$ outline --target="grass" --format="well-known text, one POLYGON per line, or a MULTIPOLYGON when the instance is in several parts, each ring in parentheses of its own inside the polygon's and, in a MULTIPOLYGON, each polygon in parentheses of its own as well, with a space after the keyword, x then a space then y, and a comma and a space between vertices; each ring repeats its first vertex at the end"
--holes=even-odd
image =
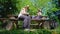
MULTIPOLYGON (((57 28, 52 30, 48 29, 33 29, 35 30, 31 29, 32 30, 34 31, 24 31, 24 29, 20 29, 19 27, 19 29, 15 29, 8 31, 4 29, 0 28, 0 34, 60 34, 60 26, 57 28)), ((20 22, 20 24, 21 24, 21 23, 20 22)))
MULTIPOLYGON (((56 34, 58 33, 54 30, 50 30, 42 29, 36 29, 33 31, 24 31, 23 29, 20 29, 16 30, 12 30, 8 31, 6 30, 2 30, 1 29, 0 34, 56 34)), ((32 28, 31 30, 33 30, 32 28)))
POLYGON ((33 31, 24 31, 24 29, 16 29, 8 31, 3 29, 0 29, 0 34, 60 34, 60 27, 57 28, 52 30, 48 29, 30 29, 33 31))
POLYGON ((48 29, 30 29, 34 31, 24 31, 24 29, 18 28, 20 29, 15 29, 8 31, 4 29, 0 28, 0 34, 60 34, 60 26, 58 27, 57 28, 52 30, 48 29))

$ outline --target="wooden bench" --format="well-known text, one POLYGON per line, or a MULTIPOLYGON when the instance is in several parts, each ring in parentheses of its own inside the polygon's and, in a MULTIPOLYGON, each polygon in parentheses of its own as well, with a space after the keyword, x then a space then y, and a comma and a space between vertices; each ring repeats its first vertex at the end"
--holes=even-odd
MULTIPOLYGON (((34 18, 35 19, 31 19, 31 21, 34 21, 39 24, 37 24, 38 26, 39 27, 45 28, 43 27, 47 24, 49 24, 49 19, 47 19, 47 16, 42 16, 41 20, 40 18, 39 20, 34 18), (46 24, 44 23, 47 22, 46 24)), ((16 15, 11 16, 10 14, 10 17, 13 17, 9 19, 13 21, 15 21, 13 22, 17 25, 16 21, 17 22, 20 20, 18 20, 16 15)), ((32 25, 33 25, 33 24, 32 23, 32 25)), ((49 25, 48 26, 49 28, 49 25)))
MULTIPOLYGON (((18 27, 18 20, 16 15, 9 15, 8 17, 10 18, 7 19, 7 18, 0 18, 0 20, 2 20, 4 22, 4 20, 10 20, 10 22, 9 23, 11 24, 12 23, 12 25, 15 24, 16 29, 18 27), (10 22, 11 22, 11 23, 10 22)), ((46 16, 43 16, 44 17, 38 20, 38 19, 31 19, 31 21, 34 21, 38 23, 38 27, 44 28, 45 25, 44 25, 46 21, 49 21, 48 19, 46 19, 46 16), (45 18, 45 19, 42 19, 45 18)), ((11 27, 10 26, 7 26, 7 27, 10 27, 9 30, 12 28, 12 26, 11 27)), ((49 23, 49 22, 48 22, 49 23)), ((8 29, 8 28, 7 29, 8 29)))
POLYGON ((15 24, 15 28, 17 28, 17 22, 18 22, 16 18, 15 17, 12 17, 8 18, 0 18, 0 20, 2 23, 2 27, 6 29, 11 30, 13 28, 13 24, 15 24), (7 22, 8 22, 8 23, 7 24, 7 22))
MULTIPOLYGON (((32 21, 33 21, 39 24, 37 24, 38 26, 36 27, 41 28, 39 27, 43 28, 45 27, 45 25, 46 25, 49 23, 49 19, 47 19, 47 16, 43 16, 42 18, 38 19, 32 19, 32 21), (45 23, 45 22, 46 22, 47 23, 45 23)), ((48 27, 46 26, 48 28, 50 26, 48 25, 48 27)))

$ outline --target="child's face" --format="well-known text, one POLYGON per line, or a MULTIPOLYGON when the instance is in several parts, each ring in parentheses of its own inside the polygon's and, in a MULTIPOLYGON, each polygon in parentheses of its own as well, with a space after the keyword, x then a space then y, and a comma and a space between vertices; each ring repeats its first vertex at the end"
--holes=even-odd
POLYGON ((25 10, 25 8, 21 9, 24 10, 25 10))
POLYGON ((42 13, 40 12, 38 12, 37 15, 42 15, 42 13))
POLYGON ((22 8, 22 11, 25 12, 26 12, 26 8, 22 8))

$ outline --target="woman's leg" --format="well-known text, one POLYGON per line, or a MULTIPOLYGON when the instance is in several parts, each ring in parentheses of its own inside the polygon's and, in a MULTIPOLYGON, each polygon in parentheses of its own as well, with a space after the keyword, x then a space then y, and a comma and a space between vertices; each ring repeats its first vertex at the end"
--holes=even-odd
POLYGON ((23 23, 24 23, 23 26, 24 27, 28 29, 30 28, 30 22, 31 20, 29 16, 25 16, 23 23))
POLYGON ((31 29, 30 28, 31 17, 29 15, 27 18, 27 29, 31 29))
POLYGON ((26 16, 22 15, 23 16, 19 17, 24 19, 23 22, 23 28, 28 28, 26 29, 30 28, 30 23, 31 19, 30 16, 26 16))
POLYGON ((23 15, 18 18, 23 18, 23 28, 30 28, 30 20, 31 22, 30 16, 27 16, 23 15))

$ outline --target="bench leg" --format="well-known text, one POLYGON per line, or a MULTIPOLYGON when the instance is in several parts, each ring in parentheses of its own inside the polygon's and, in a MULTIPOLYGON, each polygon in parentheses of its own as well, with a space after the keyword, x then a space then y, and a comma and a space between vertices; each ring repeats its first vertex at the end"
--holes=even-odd
POLYGON ((16 29, 19 28, 18 23, 18 21, 14 21, 14 26, 16 29))
POLYGON ((13 27, 13 22, 11 21, 7 24, 6 29, 7 30, 11 30, 13 27))
POLYGON ((38 28, 43 28, 43 23, 41 22, 42 23, 38 23, 38 28))

